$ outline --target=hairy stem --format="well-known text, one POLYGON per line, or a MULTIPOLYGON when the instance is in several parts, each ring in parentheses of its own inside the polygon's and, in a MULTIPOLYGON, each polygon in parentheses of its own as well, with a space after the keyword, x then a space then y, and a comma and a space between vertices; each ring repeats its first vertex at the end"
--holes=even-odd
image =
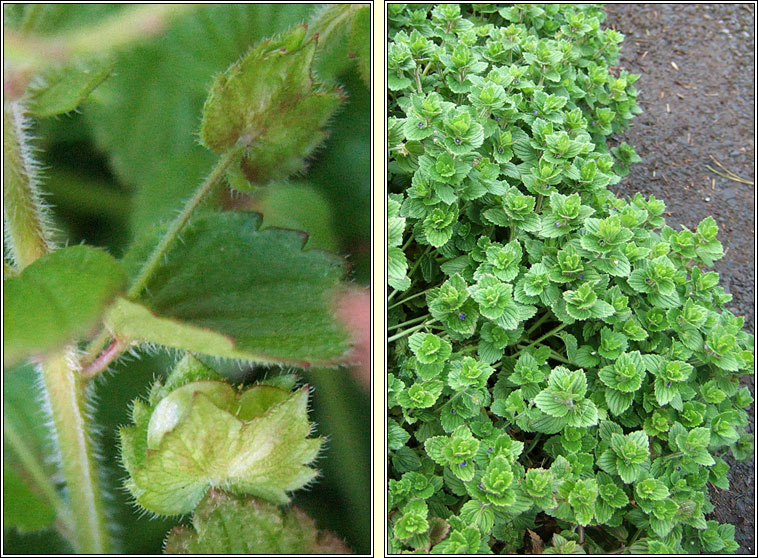
POLYGON ((54 248, 48 223, 49 219, 38 186, 38 166, 33 157, 33 152, 27 137, 27 125, 24 114, 24 106, 19 102, 5 102, 3 108, 3 198, 6 247, 11 255, 17 270, 19 271, 54 248))
MULTIPOLYGON (((241 152, 253 141, 249 138, 244 138, 233 148, 228 151, 217 163, 210 173, 188 201, 142 266, 127 293, 127 297, 133 299, 140 295, 142 291, 160 265, 162 260, 177 237, 192 215, 224 177, 226 172, 237 159, 241 152)), ((107 329, 103 329, 87 346, 86 354, 82 359, 83 373, 89 380, 106 369, 109 363, 119 357, 121 353, 129 347, 129 340, 125 339, 117 340, 108 345, 112 335, 107 329), (101 354, 105 348, 107 353, 101 354)))
POLYGON ((138 297, 152 276, 160 265, 169 248, 195 211, 218 184, 222 181, 226 172, 237 159, 240 154, 249 144, 253 140, 249 140, 244 142, 240 141, 237 145, 224 154, 213 169, 186 204, 179 214, 171 224, 168 230, 143 265, 127 293, 127 297, 132 299, 138 297))
MULTIPOLYGON (((65 531, 67 522, 71 524, 73 533, 68 533, 76 550, 82 553, 107 553, 111 548, 106 526, 105 511, 85 410, 85 391, 78 370, 74 348, 65 348, 45 358, 40 365, 47 401, 52 415, 55 438, 61 461, 61 467, 66 485, 70 514, 57 510, 65 531)), ((53 249, 47 218, 36 184, 36 166, 25 136, 24 107, 18 102, 4 103, 4 182, 3 195, 7 245, 14 258, 16 269, 21 270, 53 249)))
POLYGON ((65 481, 74 527, 73 544, 78 553, 93 554, 109 553, 111 549, 106 523, 105 506, 100 486, 86 412, 85 391, 83 381, 76 369, 74 348, 66 348, 47 358, 41 365, 42 376, 52 416, 56 442, 60 453, 61 467, 65 481))

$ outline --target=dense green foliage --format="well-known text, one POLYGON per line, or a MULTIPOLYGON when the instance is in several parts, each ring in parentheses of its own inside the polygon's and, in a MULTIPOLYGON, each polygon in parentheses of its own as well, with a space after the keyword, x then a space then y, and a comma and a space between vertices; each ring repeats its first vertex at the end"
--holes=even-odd
POLYGON ((637 112, 635 76, 614 69, 623 35, 601 28, 605 12, 591 5, 391 5, 389 9, 389 373, 389 550, 450 553, 502 553, 523 551, 526 533, 552 543, 544 552, 732 553, 736 548, 733 526, 707 521, 709 484, 728 490, 726 452, 741 460, 752 452, 752 437, 744 434, 751 394, 739 385, 739 374, 753 374, 753 336, 742 331, 744 321, 724 308, 731 298, 718 284, 718 274, 707 270, 723 253, 713 218, 704 219, 695 230, 675 231, 664 224, 662 201, 652 198, 618 199, 610 190, 639 158, 618 136, 637 112))

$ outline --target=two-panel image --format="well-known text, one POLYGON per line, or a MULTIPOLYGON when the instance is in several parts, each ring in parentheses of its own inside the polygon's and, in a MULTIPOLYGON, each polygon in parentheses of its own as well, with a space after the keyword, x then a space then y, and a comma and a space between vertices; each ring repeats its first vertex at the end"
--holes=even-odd
POLYGON ((3 4, 3 555, 199 554, 287 555, 514 554, 754 554, 755 76, 755 5, 337 3, 3 4))

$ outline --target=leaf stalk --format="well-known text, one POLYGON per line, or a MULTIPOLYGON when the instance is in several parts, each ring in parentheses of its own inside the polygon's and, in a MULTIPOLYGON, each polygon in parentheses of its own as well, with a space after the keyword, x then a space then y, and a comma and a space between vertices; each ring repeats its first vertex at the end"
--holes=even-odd
POLYGON ((134 299, 140 295, 150 279, 157 270, 171 245, 177 238, 182 229, 190 219, 194 212, 222 180, 226 172, 237 160, 239 156, 253 141, 249 138, 245 138, 246 141, 241 141, 221 157, 218 162, 190 199, 186 203, 184 207, 175 219, 143 265, 126 294, 127 298, 134 299))

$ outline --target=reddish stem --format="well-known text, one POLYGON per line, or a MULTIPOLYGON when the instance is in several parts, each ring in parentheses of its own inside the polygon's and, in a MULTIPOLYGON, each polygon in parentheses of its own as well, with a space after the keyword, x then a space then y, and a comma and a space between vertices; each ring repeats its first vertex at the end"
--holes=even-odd
POLYGON ((127 343, 122 339, 114 338, 110 345, 102 351, 95 360, 82 369, 81 373, 83 377, 89 379, 94 377, 105 370, 114 360, 120 356, 127 347, 127 343))

